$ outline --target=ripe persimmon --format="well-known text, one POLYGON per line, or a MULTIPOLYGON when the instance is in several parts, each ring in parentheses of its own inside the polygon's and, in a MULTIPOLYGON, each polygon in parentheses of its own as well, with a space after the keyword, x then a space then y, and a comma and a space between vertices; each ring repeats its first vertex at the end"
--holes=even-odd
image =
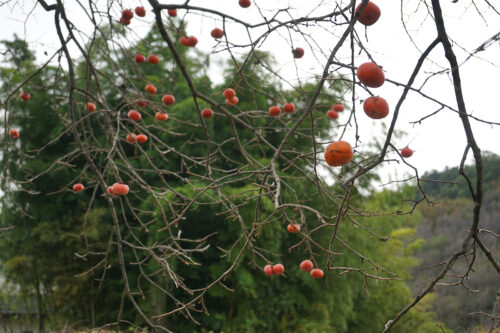
POLYGON ((213 114, 213 110, 208 108, 206 108, 202 110, 201 114, 202 118, 207 119, 211 118, 213 114))
POLYGON ((126 139, 128 143, 133 144, 136 142, 136 136, 133 132, 131 135, 127 135, 126 139))
POLYGON ((357 74, 359 81, 369 87, 375 88, 379 87, 383 85, 385 81, 385 76, 382 70, 379 66, 372 62, 367 62, 359 66, 357 70, 357 74))
POLYGON ((286 113, 293 113, 295 111, 295 107, 293 103, 285 103, 283 106, 283 111, 286 113))
POLYGON ((140 135, 137 135, 135 139, 136 139, 137 142, 141 144, 147 142, 148 138, 147 136, 143 134, 138 134, 140 135))
POLYGON ((229 100, 233 98, 236 94, 234 89, 230 88, 228 88, 224 90, 223 94, 224 98, 229 99, 229 100))
POLYGON ((158 64, 160 60, 158 56, 153 54, 149 55, 148 54, 148 59, 147 57, 148 63, 153 64, 158 64))
POLYGON ((270 264, 264 266, 264 271, 266 275, 270 276, 274 275, 272 265, 268 265, 270 264))
POLYGON ((291 233, 295 234, 299 232, 301 229, 299 224, 288 224, 287 229, 288 232, 291 233))
POLYGON ((135 10, 136 15, 140 17, 144 17, 146 15, 146 11, 145 11, 144 7, 136 7, 135 10))
POLYGON ((24 101, 25 101, 29 100, 31 96, 30 95, 30 94, 24 91, 22 91, 21 93, 20 91, 19 97, 24 101))
POLYGON ((124 18, 124 20, 131 20, 133 17, 133 13, 130 9, 126 9, 122 11, 122 18, 124 18))
POLYGON ((74 192, 78 192, 84 190, 84 185, 80 183, 75 184, 73 186, 73 190, 74 192))
POLYGON ((152 84, 148 84, 147 86, 146 84, 145 91, 151 94, 155 94, 157 92, 157 88, 153 85, 152 84))
POLYGON ((239 102, 239 98, 236 96, 235 96, 230 99, 229 100, 232 105, 237 105, 239 102))
POLYGON ((225 102, 227 106, 231 106, 236 105, 239 103, 239 98, 235 96, 230 99, 225 99, 225 102))
POLYGON ((338 113, 334 110, 328 110, 326 114, 329 118, 336 119, 339 117, 338 113))
POLYGON ((114 183, 112 187, 112 190, 113 194, 120 195, 124 195, 128 194, 129 190, 129 186, 125 184, 118 183, 114 183))
POLYGON ((166 113, 161 112, 157 112, 155 115, 155 119, 158 121, 166 121, 168 118, 168 114, 166 113))
POLYGON ((134 59, 136 63, 144 63, 145 59, 144 55, 140 54, 136 54, 134 59))
POLYGON ((167 12, 170 17, 176 17, 177 15, 177 9, 168 9, 167 12))
POLYGON ((273 106, 269 108, 269 112, 270 116, 274 117, 278 116, 281 112, 281 111, 280 107, 276 106, 273 106))
POLYGON ((344 107, 343 104, 337 103, 332 106, 332 110, 337 111, 335 112, 340 112, 344 111, 344 107))
POLYGON ((180 44, 184 46, 189 46, 188 38, 184 36, 181 36, 179 40, 180 44))
POLYGON ((408 147, 404 147, 406 148, 401 149, 401 153, 402 157, 407 158, 411 157, 413 153, 413 150, 408 147))
POLYGON ((216 39, 219 39, 223 37, 224 33, 224 31, 222 29, 218 28, 214 28, 211 32, 211 36, 216 39))
POLYGON ((130 21, 132 20, 126 19, 123 17, 121 17, 119 21, 124 25, 128 25, 132 22, 130 21))
POLYGON ((162 100, 163 104, 168 105, 166 106, 171 105, 175 102, 175 100, 174 96, 170 95, 164 95, 162 98, 162 100))
MULTIPOLYGON (((377 5, 370 1, 369 0, 367 4, 361 13, 359 14, 358 21, 364 25, 366 26, 370 26, 377 22, 381 15, 381 13, 380 9, 377 5)), ((361 3, 356 7, 355 12, 356 15, 360 8, 362 4, 363 3, 361 3)))
POLYGON ((239 0, 239 5, 244 8, 248 8, 251 4, 251 0, 239 0))
POLYGON ((319 269, 320 268, 316 268, 311 270, 310 274, 313 278, 318 279, 322 278, 324 275, 324 274, 323 270, 319 269))
POLYGON ((96 109, 96 107, 94 103, 90 102, 88 102, 86 106, 88 112, 94 112, 96 109))
POLYGON ((128 113, 128 118, 134 121, 140 121, 142 117, 140 113, 138 111, 134 110, 130 110, 128 113))
POLYGON ((336 141, 329 144, 326 149, 324 154, 326 162, 331 166, 343 166, 347 164, 352 160, 353 156, 353 151, 351 146, 348 142, 344 141, 336 141))
POLYGON ((299 47, 298 47, 293 50, 293 54, 294 58, 302 58, 304 54, 304 49, 299 47))
POLYGON ((277 264, 272 267, 272 270, 275 275, 279 275, 283 273, 284 273, 284 266, 281 264, 277 264))
POLYGON ((19 131, 15 129, 13 129, 9 131, 9 135, 13 140, 14 138, 14 140, 19 138, 19 131))
POLYGON ((187 42, 188 46, 193 47, 197 45, 198 41, 199 40, 195 37, 193 36, 189 36, 191 37, 188 37, 187 42))
POLYGON ((303 260, 300 265, 300 269, 305 272, 309 272, 313 268, 313 264, 311 260, 303 260))
POLYGON ((386 100, 379 96, 371 96, 365 100, 363 104, 363 108, 365 112, 370 118, 375 119, 380 119, 384 118, 388 115, 389 111, 389 106, 386 100))

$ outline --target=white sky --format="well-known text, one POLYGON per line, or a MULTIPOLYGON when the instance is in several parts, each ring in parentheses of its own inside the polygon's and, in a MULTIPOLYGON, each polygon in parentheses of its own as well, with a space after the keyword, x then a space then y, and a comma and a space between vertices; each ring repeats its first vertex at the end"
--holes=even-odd
MULTIPOLYGON (((377 62, 383 66, 387 78, 402 83, 406 82, 420 54, 416 47, 423 51, 436 35, 432 19, 423 3, 416 0, 374 0, 383 12, 380 20, 366 30, 367 42, 364 26, 357 24, 356 29, 365 46, 377 62), (410 40, 403 28, 401 16, 401 3, 403 7, 403 19, 415 45, 410 40)), ((434 169, 440 170, 447 166, 455 166, 460 163, 466 140, 458 115, 446 109, 417 126, 411 123, 437 110, 438 106, 415 94, 410 94, 403 105, 396 128, 408 133, 401 141, 393 140, 397 147, 402 148, 408 144, 414 151, 414 155, 407 161, 418 168, 420 173, 434 169)), ((500 105, 496 100, 500 92, 500 45, 498 41, 461 66, 462 83, 468 112, 481 119, 500 123, 500 105)), ((42 52, 52 53, 59 46, 53 23, 53 13, 47 13, 33 0, 0 0, 0 21, 2 25, 0 39, 11 39, 14 33, 25 38, 38 53, 40 61, 48 58, 42 52)), ((477 9, 466 0, 453 3, 447 0, 442 2, 447 30, 454 43, 459 63, 468 56, 461 48, 471 51, 500 31, 500 17, 487 7, 483 1, 476 1, 477 9)), ((299 16, 324 14, 332 10, 331 1, 293 0, 252 0, 253 4, 247 9, 240 8, 237 0, 191 0, 190 6, 208 6, 252 23, 261 22, 255 2, 259 5, 264 15, 270 17, 276 8, 292 7, 291 12, 299 16), (314 10, 313 2, 323 4, 314 10)), ((292 34, 294 46, 300 46, 306 49, 305 57, 296 61, 299 77, 304 78, 321 75, 324 58, 335 44, 344 28, 319 29, 311 27, 309 31, 321 48, 311 49, 300 34, 292 34)), ((290 51, 289 36, 287 30, 279 30, 275 37, 269 38, 261 45, 261 49, 272 52, 276 57, 280 74, 295 83, 297 78, 297 71, 290 51)), ((197 36, 199 40, 198 48, 206 52, 211 52, 215 44, 209 30, 222 24, 212 16, 202 16, 197 13, 189 13, 186 17, 189 34, 197 36)), ((500 154, 500 128, 471 120, 478 144, 483 151, 487 150, 500 154)), ((446 75, 438 75, 430 79, 423 90, 427 94, 456 108, 450 77, 446 75)), ((366 118, 359 101, 356 106, 361 140, 361 149, 381 133, 381 123, 390 124, 392 109, 387 119, 376 121, 366 118)), ((122 1, 131 9, 141 2, 148 12, 144 19, 133 19, 130 27, 136 32, 135 39, 145 34, 153 22, 153 16, 146 1, 122 1)), ((373 93, 382 96, 394 107, 403 89, 386 82, 381 88, 373 89, 373 93)), ((431 54, 432 62, 428 61, 424 68, 427 73, 448 67, 441 44, 431 54)), ((74 1, 65 1, 71 19, 82 31, 90 24, 74 1)), ((384 168, 384 179, 400 177, 412 170, 402 164, 392 163, 384 168)), ((246 33, 237 25, 231 24, 226 26, 227 38, 242 44, 246 39, 246 33)), ((339 59, 348 61, 350 50, 347 42, 339 55, 339 59)), ((213 63, 226 58, 227 54, 223 52, 213 56, 213 63)), ((354 131, 351 127, 347 132, 346 141, 353 141, 354 131)), ((363 54, 357 56, 356 65, 365 62, 368 58, 363 54)), ((358 100, 369 96, 357 86, 358 100)), ((116 2, 113 11, 119 19, 120 8, 116 2)), ((426 77, 422 73, 414 86, 418 86, 426 77)), ((344 121, 348 118, 345 112, 339 120, 344 121)), ((180 3, 185 1, 167 1, 171 4, 180 3)), ((179 16, 185 15, 185 11, 179 10, 179 16)), ((342 0, 343 6, 350 1, 342 0)))

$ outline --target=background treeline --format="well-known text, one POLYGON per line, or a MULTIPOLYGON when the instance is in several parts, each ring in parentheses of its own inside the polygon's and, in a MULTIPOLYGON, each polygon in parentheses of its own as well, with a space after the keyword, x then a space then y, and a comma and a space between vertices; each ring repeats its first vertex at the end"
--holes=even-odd
MULTIPOLYGON (((439 267, 424 268, 440 262, 450 257, 453 252, 460 248, 462 240, 465 236, 471 221, 472 202, 469 198, 468 187, 464 179, 458 173, 458 168, 449 168, 442 171, 435 171, 424 174, 422 178, 436 180, 441 182, 423 182, 423 188, 430 199, 439 202, 434 206, 421 205, 419 209, 422 214, 422 219, 418 226, 418 236, 426 240, 422 247, 415 254, 420 261, 419 265, 413 268, 412 272, 416 283, 421 282, 439 271, 439 267)), ((470 289, 459 287, 440 287, 435 289, 436 297, 433 307, 439 318, 456 332, 471 332, 479 326, 488 331, 491 325, 491 319, 485 316, 469 315, 474 312, 492 313, 497 294, 500 290, 500 278, 482 252, 478 252, 478 256, 473 259, 470 255, 468 260, 475 260, 474 271, 471 278, 463 282, 470 289)), ((483 156, 484 173, 483 175, 485 192, 483 202, 480 228, 493 232, 494 234, 484 231, 480 233, 482 239, 495 258, 500 258, 500 249, 496 235, 500 235, 500 156, 484 151, 483 156)), ((473 184, 475 183, 474 166, 466 165, 464 169, 465 174, 470 176, 473 184)), ((463 261, 461 265, 457 265, 456 273, 465 270, 463 261)), ((442 282, 449 283, 455 282, 458 280, 449 278, 442 282)))

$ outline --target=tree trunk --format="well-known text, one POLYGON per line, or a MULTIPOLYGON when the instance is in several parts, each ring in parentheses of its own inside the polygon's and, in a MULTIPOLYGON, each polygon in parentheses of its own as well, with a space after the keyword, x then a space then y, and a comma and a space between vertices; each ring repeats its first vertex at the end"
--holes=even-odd
POLYGON ((44 331, 43 318, 43 314, 42 297, 40 289, 40 284, 37 267, 36 259, 34 259, 33 262, 34 277, 34 281, 37 298, 37 331, 38 333, 42 333, 44 331))

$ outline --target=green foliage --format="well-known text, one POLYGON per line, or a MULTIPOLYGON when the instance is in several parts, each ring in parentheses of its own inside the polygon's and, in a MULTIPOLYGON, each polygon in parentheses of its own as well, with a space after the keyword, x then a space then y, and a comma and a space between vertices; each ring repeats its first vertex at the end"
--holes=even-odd
MULTIPOLYGON (((463 239, 465 235, 464 230, 469 230, 472 218, 473 201, 469 198, 468 188, 458 174, 458 170, 447 169, 441 172, 433 172, 432 176, 426 177, 443 181, 447 180, 459 183, 461 185, 453 185, 442 183, 428 183, 427 194, 431 197, 441 196, 440 201, 433 205, 419 205, 418 209, 423 217, 418 229, 418 235, 428 240, 421 247, 415 251, 415 256, 421 261, 420 265, 414 268, 415 284, 428 279, 437 273, 440 268, 432 265, 446 260, 456 251, 461 248, 463 239), (431 267, 424 270, 423 267, 431 267)), ((498 287, 498 274, 479 250, 474 260, 473 272, 467 280, 466 285, 476 291, 473 298, 470 291, 460 286, 452 288, 436 288, 432 309, 445 324, 456 332, 470 332, 483 326, 488 320, 477 316, 467 315, 473 312, 481 311, 491 313, 498 287)), ((500 157, 485 152, 483 160, 485 190, 482 203, 480 229, 498 231, 499 194, 500 190, 497 166, 500 157)), ((494 238, 481 234, 480 236, 487 248, 491 249, 494 258, 500 256, 500 252, 496 246, 494 238)), ((457 261, 454 267, 454 272, 464 272, 468 270, 469 261, 457 261)), ((474 172, 473 167, 467 165, 464 169, 467 175, 472 176, 474 172)), ((457 280, 449 277, 442 282, 453 283, 457 280)))
MULTIPOLYGON (((201 127, 183 125, 200 122, 196 104, 178 68, 171 68, 172 57, 155 31, 119 57, 120 69, 110 61, 106 41, 106 28, 88 47, 92 58, 100 59, 98 71, 115 80, 103 82, 100 88, 88 80, 78 80, 79 87, 92 91, 102 89, 107 100, 96 108, 108 107, 123 117, 144 95, 144 77, 162 92, 172 92, 177 102, 169 108, 169 119, 162 131, 153 131, 157 124, 148 115, 143 124, 149 126, 166 153, 144 146, 147 155, 132 145, 124 147, 123 158, 112 157, 125 181, 132 180, 128 164, 139 170, 151 170, 152 164, 166 171, 162 174, 146 171, 140 175, 158 193, 164 193, 164 208, 188 209, 172 229, 184 239, 199 239, 207 236, 208 249, 189 258, 174 254, 164 259, 190 289, 204 288, 229 269, 238 257, 235 269, 206 293, 203 304, 211 315, 193 312, 201 327, 189 320, 167 319, 160 323, 177 332, 208 331, 239 332, 379 332, 385 323, 411 300, 411 292, 402 280, 386 280, 397 277, 404 280, 408 278, 407 268, 417 264, 413 252, 423 245, 415 236, 415 228, 420 218, 419 213, 401 215, 409 210, 406 201, 416 189, 405 187, 397 192, 385 191, 364 196, 359 193, 369 188, 370 175, 352 191, 351 205, 363 208, 364 215, 349 210, 350 216, 339 220, 338 239, 334 244, 332 265, 336 267, 352 267, 358 270, 334 270, 318 281, 299 270, 299 263, 312 255, 304 244, 291 248, 302 239, 285 231, 288 221, 300 221, 302 217, 294 206, 275 211, 273 198, 261 188, 271 180, 248 178, 246 174, 267 167, 285 134, 302 114, 298 112, 275 119, 262 116, 272 104, 296 100, 296 107, 303 110, 316 82, 309 82, 292 91, 285 91, 262 67, 274 67, 271 55, 255 51, 232 83, 240 100, 238 108, 229 108, 230 112, 242 112, 241 118, 258 132, 236 122, 230 125, 221 109, 217 110, 213 119, 206 124, 211 144, 192 143, 206 139, 201 127), (191 176, 207 174, 206 167, 194 161, 207 155, 209 150, 215 159, 212 165, 214 176, 222 176, 222 169, 241 168, 240 174, 223 180, 228 183, 219 191, 209 187, 211 179, 191 176), (159 55, 162 60, 157 68, 147 64, 139 68, 132 62, 134 51, 159 55), (285 276, 266 277, 262 270, 263 265, 278 262, 285 266, 285 276), (265 143, 250 144, 257 135, 263 136, 265 143), (372 234, 389 235, 389 240, 383 242, 372 234), (250 241, 244 230, 255 230, 250 241), (347 247, 358 249, 366 261, 347 247), (250 243, 255 250, 241 252, 250 243), (393 274, 375 268, 375 264, 386 269, 393 274), (364 273, 380 277, 365 279, 364 273), (241 143, 234 140, 233 127, 241 143), (246 154, 241 154, 238 144, 244 147, 246 154), (360 226, 372 230, 373 234, 363 231, 360 226), (243 110, 257 110, 257 116, 243 110), (274 100, 274 96, 282 96, 283 100, 274 100)), ((95 183, 90 183, 85 193, 67 195, 71 185, 78 180, 85 180, 84 161, 78 156, 71 167, 58 166, 27 184, 8 184, 17 188, 4 198, 0 226, 16 226, 6 237, 0 236, 0 255, 8 279, 31 297, 37 294, 39 306, 55 327, 80 321, 81 328, 115 322, 123 291, 123 282, 116 256, 101 257, 103 253, 116 253, 114 229, 108 208, 95 183), (19 189, 41 192, 35 195, 19 189)), ((47 170, 61 154, 70 154, 77 147, 60 122, 68 117, 67 107, 43 87, 56 76, 54 68, 47 68, 34 78, 27 87, 38 87, 29 105, 14 101, 11 111, 15 116, 11 124, 22 128, 18 146, 9 145, 9 157, 2 160, 3 166, 17 180, 47 170), (61 133, 62 139, 37 153, 36 158, 22 157, 19 152, 32 153, 61 133)), ((326 225, 311 211, 304 211, 304 228, 315 231, 312 237, 323 248, 328 248, 338 212, 324 204, 322 194, 311 182, 315 175, 304 158, 294 161, 298 154, 312 154, 311 130, 318 137, 328 137, 332 126, 322 109, 314 109, 284 147, 283 157, 276 162, 279 177, 295 191, 283 189, 281 202, 303 202, 325 215, 326 225)), ((162 268, 149 257, 126 247, 124 255, 126 263, 144 261, 145 265, 127 265, 130 285, 134 292, 141 290, 145 296, 137 300, 146 313, 162 313, 174 302, 161 291, 166 290, 182 302, 192 298, 166 276, 156 281, 159 285, 143 284, 143 279, 162 268)), ((130 221, 132 230, 141 230, 132 241, 150 245, 173 235, 156 222, 143 227, 136 219, 159 221, 160 209, 151 197, 145 200, 131 194, 127 198, 136 211, 125 211, 119 218, 119 228, 125 229, 124 222, 130 221)), ((434 332, 435 316, 428 308, 433 299, 429 297, 396 326, 399 332, 434 332)), ((180 54, 201 93, 209 96, 229 85, 229 81, 215 88, 203 72, 202 62, 180 47, 180 54)), ((6 66, 0 73, 2 80, 17 84, 34 64, 26 48, 20 48, 18 59, 23 59, 22 74, 6 66)), ((81 133, 104 145, 110 143, 111 133, 103 132, 103 119, 95 117, 91 133, 81 133)), ((344 87, 334 86, 319 93, 318 105, 332 104, 344 87)), ((126 301, 121 319, 145 325, 130 304, 126 301)), ((77 96, 76 119, 86 119, 85 105, 93 96, 77 96)), ((116 178, 105 166, 108 156, 96 155, 95 162, 111 180, 116 178)), ((161 107, 161 96, 150 96, 146 115, 161 107)), ((115 130, 122 134, 139 130, 138 125, 122 122, 115 130)), ((318 255, 322 249, 312 248, 318 267, 326 267, 326 257, 318 255)), ((77 68, 77 76, 82 79, 92 68, 82 61, 77 68)), ((233 63, 227 67, 228 78, 238 71, 240 63, 233 63)), ((65 96, 65 86, 57 85, 56 95, 65 96)), ((341 175, 351 175, 354 167, 345 167, 341 175)), ((6 84, 2 89, 3 95, 13 87, 6 84)))
MULTIPOLYGON (((458 167, 448 168, 443 171, 433 171, 423 174, 423 179, 437 180, 440 182, 424 182, 422 186, 427 195, 432 198, 436 198, 440 200, 443 198, 448 198, 452 199, 459 198, 471 198, 470 192, 464 177, 460 175, 458 167)), ((490 152, 482 152, 483 174, 483 178, 484 190, 490 190, 497 187, 500 179, 500 172, 498 165, 500 162, 500 156, 494 154, 490 152)), ((476 170, 474 165, 465 165, 463 170, 465 175, 469 178, 474 188, 477 180, 476 170)))
MULTIPOLYGON (((19 291, 18 297, 37 314, 40 327, 59 327, 79 319, 87 327, 97 320, 111 321, 113 316, 105 312, 104 316, 91 307, 103 296, 98 296, 99 281, 94 280, 98 275, 81 274, 98 263, 84 256, 76 257, 90 251, 105 252, 109 234, 108 213, 97 205, 85 214, 91 194, 68 195, 73 183, 86 180, 80 178, 78 170, 82 168, 84 162, 79 158, 73 158, 71 166, 55 163, 63 154, 74 155, 76 146, 71 135, 65 131, 61 120, 67 118, 67 105, 58 96, 64 95, 65 86, 60 71, 52 67, 46 67, 21 88, 31 94, 31 100, 24 102, 16 99, 9 103, 9 127, 20 129, 20 138, 15 142, 8 140, 1 162, 4 177, 2 207, 0 218, 0 227, 15 227, 0 236, 0 260, 3 266, 2 273, 7 279, 6 285, 15 286, 19 291), (90 250, 86 245, 89 239, 94 247, 90 250), (50 141, 59 136, 57 143, 50 141)), ((1 88, 2 99, 28 75, 35 71, 34 57, 23 41, 15 40, 3 44, 11 48, 12 59, 24 59, 18 68, 7 66, 0 68, 0 78, 4 83, 1 88)), ((101 310, 117 308, 121 298, 120 284, 116 283, 100 304, 101 310), (113 300, 114 289, 117 295, 113 300)), ((107 272, 113 282, 113 268, 107 272)), ((113 284, 107 280, 102 286, 113 284)), ((115 262, 111 257, 107 264, 115 262)), ((19 63, 13 60, 13 66, 19 63)))
MULTIPOLYGON (((390 235, 389 240, 385 241, 378 240, 365 233, 359 233, 355 241, 365 245, 364 251, 370 259, 397 275, 398 280, 386 281, 370 279, 366 280, 366 293, 358 292, 354 302, 356 311, 353 317, 350 321, 349 332, 379 332, 384 326, 388 319, 392 318, 413 299, 409 289, 404 281, 409 278, 407 269, 418 263, 413 256, 414 249, 422 246, 423 240, 415 238, 415 229, 420 219, 418 211, 411 215, 396 215, 402 211, 409 211, 410 205, 402 205, 412 194, 414 188, 406 186, 396 191, 384 191, 373 194, 363 204, 367 212, 374 214, 378 212, 394 212, 394 214, 359 220, 363 224, 370 222, 370 228, 375 234, 382 235, 386 234, 390 235)), ((394 332, 442 332, 436 325, 434 313, 426 306, 417 306, 408 313, 394 328, 394 332)), ((376 270, 366 270, 367 273, 384 277, 395 277, 376 270)), ((356 266, 355 261, 350 261, 350 266, 356 266)), ((370 267, 366 262, 359 267, 370 267)), ((426 303, 432 303, 432 297, 426 303)), ((353 239, 350 235, 349 240, 353 239)))

